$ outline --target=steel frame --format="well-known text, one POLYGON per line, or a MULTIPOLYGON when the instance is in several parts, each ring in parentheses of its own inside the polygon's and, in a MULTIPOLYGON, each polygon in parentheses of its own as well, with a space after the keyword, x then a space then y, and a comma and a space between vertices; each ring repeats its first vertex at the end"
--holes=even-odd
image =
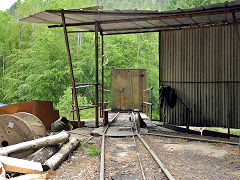
MULTIPOLYGON (((61 12, 62 20, 62 24, 58 25, 47 26, 50 28, 59 27, 63 27, 65 38, 68 57, 70 72, 71 73, 72 85, 76 110, 78 121, 78 126, 81 127, 79 110, 76 93, 76 88, 72 66, 70 48, 69 49, 68 33, 72 33, 95 32, 95 84, 94 82, 95 88, 95 98, 96 96, 95 103, 95 126, 98 127, 99 121, 98 106, 99 108, 99 90, 98 85, 99 87, 98 64, 98 50, 99 46, 98 39, 99 35, 99 31, 101 35, 102 53, 102 88, 101 86, 102 91, 101 96, 102 96, 101 107, 101 113, 103 116, 104 108, 104 48, 104 35, 128 34, 137 33, 141 33, 158 32, 159 36, 159 42, 158 46, 159 52, 159 88, 165 82, 161 80, 161 66, 160 68, 161 60, 161 31, 169 31, 176 30, 185 29, 206 28, 214 26, 223 26, 231 24, 234 24, 236 35, 239 41, 238 45, 240 51, 240 41, 239 30, 237 25, 239 23, 236 17, 235 13, 240 11, 239 9, 233 9, 229 10, 216 10, 208 12, 200 12, 202 11, 187 13, 181 13, 168 16, 140 18, 127 19, 113 20, 100 21, 69 24, 66 24, 64 14, 89 13, 89 12, 78 11, 72 10, 60 10, 62 11, 54 10, 46 11, 52 13, 57 13, 61 12), (102 34, 104 33, 101 27, 101 24, 121 23, 128 22, 138 22, 159 20, 166 19, 174 19, 182 17, 189 17, 191 18, 197 16, 208 16, 213 14, 217 15, 218 14, 224 14, 228 13, 232 13, 232 21, 220 22, 213 22, 206 24, 191 24, 187 25, 185 24, 181 24, 177 26, 165 26, 150 28, 145 28, 138 32, 139 28, 128 29, 135 32, 113 32, 116 31, 123 31, 127 29, 122 29, 108 30, 114 33, 102 34), (71 31, 67 32, 67 27, 81 26, 84 25, 95 25, 95 31, 91 30, 83 31, 71 31)), ((159 106, 159 119, 162 120, 162 116, 161 111, 159 106)), ((90 85, 85 83, 80 85, 90 85)), ((230 133, 230 127, 229 129, 229 135, 230 133)), ((177 81, 173 83, 178 83, 177 81)), ((191 83, 190 81, 186 83, 191 83)))

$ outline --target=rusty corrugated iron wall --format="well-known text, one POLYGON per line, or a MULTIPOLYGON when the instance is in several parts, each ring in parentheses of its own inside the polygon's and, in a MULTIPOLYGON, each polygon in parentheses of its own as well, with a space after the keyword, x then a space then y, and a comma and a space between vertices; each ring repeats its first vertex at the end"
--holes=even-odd
POLYGON ((178 96, 191 110, 192 112, 188 113, 185 106, 178 100, 176 106, 172 109, 168 107, 165 110, 165 119, 163 116, 163 109, 162 112, 162 118, 166 123, 176 125, 186 125, 188 119, 191 126, 205 126, 228 127, 229 122, 231 128, 240 128, 240 56, 236 34, 233 24, 224 26, 184 30, 174 31, 162 31, 160 37, 160 76, 161 84, 165 85, 169 85, 175 89, 178 96))

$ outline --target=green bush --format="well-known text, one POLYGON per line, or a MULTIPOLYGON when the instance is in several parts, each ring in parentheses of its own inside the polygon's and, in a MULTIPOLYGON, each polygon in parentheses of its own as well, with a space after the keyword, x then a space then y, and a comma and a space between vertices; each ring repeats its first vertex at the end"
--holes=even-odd
MULTIPOLYGON (((63 116, 70 120, 74 117, 72 117, 72 111, 71 113, 72 107, 72 92, 71 87, 68 87, 64 92, 63 96, 60 97, 59 102, 56 107, 59 111, 60 112, 60 116, 63 116)), ((93 118, 94 116, 94 109, 86 109, 88 110, 84 110, 80 111, 80 118, 82 119, 93 118)), ((87 97, 79 96, 77 96, 79 105, 88 105, 92 103, 87 100, 87 97)))

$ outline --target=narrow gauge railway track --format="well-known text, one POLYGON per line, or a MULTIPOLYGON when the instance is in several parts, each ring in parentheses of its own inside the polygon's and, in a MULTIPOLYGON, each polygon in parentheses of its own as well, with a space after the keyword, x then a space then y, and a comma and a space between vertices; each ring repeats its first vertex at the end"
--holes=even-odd
POLYGON ((136 117, 132 111, 131 117, 134 124, 134 128, 135 129, 131 128, 132 133, 132 137, 118 138, 120 139, 112 138, 106 138, 106 134, 108 129, 112 123, 116 121, 120 113, 117 113, 112 120, 105 129, 102 138, 101 152, 100 173, 100 180, 104 180, 106 178, 112 179, 111 174, 104 171, 111 171, 115 169, 119 170, 124 172, 118 172, 115 176, 116 179, 120 179, 121 174, 125 175, 125 177, 129 177, 126 179, 146 179, 146 170, 149 177, 149 167, 157 167, 158 171, 154 170, 153 174, 158 174, 157 177, 162 179, 167 178, 165 179, 173 180, 173 177, 158 157, 143 138, 138 132, 136 121, 137 121, 136 117), (127 161, 122 164, 118 161, 127 161), (116 147, 112 147, 114 143, 116 147), (127 170, 130 168, 131 170, 127 170))

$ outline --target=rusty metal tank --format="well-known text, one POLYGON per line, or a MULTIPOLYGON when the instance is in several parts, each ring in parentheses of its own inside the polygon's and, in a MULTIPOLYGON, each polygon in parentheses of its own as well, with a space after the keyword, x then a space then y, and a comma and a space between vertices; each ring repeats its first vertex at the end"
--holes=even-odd
MULTIPOLYGON (((19 112, 11 115, 7 114, 3 115, 0 115, 0 147, 4 147, 15 144, 23 142, 32 140, 46 136, 46 129, 40 119, 33 115, 29 113, 23 112, 19 112)), ((10 155, 10 156, 22 158, 27 156, 34 152, 31 149, 30 151, 24 152, 14 155, 10 155)))

